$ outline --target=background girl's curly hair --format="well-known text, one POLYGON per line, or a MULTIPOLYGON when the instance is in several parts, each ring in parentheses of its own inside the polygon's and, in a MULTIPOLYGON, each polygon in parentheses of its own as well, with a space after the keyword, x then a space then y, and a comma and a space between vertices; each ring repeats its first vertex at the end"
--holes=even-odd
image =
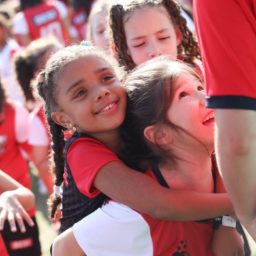
MULTIPOLYGON (((51 118, 51 114, 59 109, 58 104, 56 100, 56 96, 58 92, 58 79, 62 74, 63 69, 69 64, 81 58, 88 56, 94 56, 103 59, 112 66, 116 69, 117 75, 123 75, 120 72, 115 60, 101 50, 95 47, 89 46, 78 45, 74 45, 61 49, 51 56, 47 63, 44 71, 39 74, 37 86, 39 94, 42 98, 45 103, 46 114, 49 126, 52 139, 52 159, 54 163, 52 167, 55 174, 55 186, 61 186, 63 181, 64 167, 64 149, 65 143, 64 136, 65 128, 55 123, 51 118)), ((49 200, 48 204, 51 208, 49 209, 51 218, 54 218, 57 208, 61 201, 61 197, 59 196, 52 195, 49 200)))
POLYGON ((181 43, 178 47, 178 58, 190 64, 195 65, 195 59, 201 59, 199 48, 197 43, 191 31, 187 27, 185 18, 181 14, 181 7, 173 0, 128 0, 112 5, 110 11, 109 23, 110 29, 110 37, 114 45, 114 49, 115 53, 120 65, 124 66, 127 71, 132 70, 136 66, 132 59, 128 53, 128 48, 126 42, 126 38, 124 28, 124 19, 133 13, 136 10, 148 6, 154 7, 155 6, 163 6, 167 11, 170 17, 173 24, 179 28, 182 34, 183 38, 181 43))
POLYGON ((16 77, 23 91, 26 101, 26 102, 31 101, 35 101, 35 93, 32 84, 33 79, 35 78, 35 74, 43 68, 47 59, 48 53, 53 52, 60 48, 62 46, 53 38, 42 38, 35 40, 31 43, 24 49, 15 54, 14 62, 16 77))

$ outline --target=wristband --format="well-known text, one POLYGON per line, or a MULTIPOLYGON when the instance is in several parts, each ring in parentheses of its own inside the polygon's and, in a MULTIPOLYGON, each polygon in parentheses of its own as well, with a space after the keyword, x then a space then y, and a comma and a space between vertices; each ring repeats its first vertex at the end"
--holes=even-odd
POLYGON ((213 225, 214 229, 218 229, 220 225, 227 227, 236 228, 237 222, 235 219, 230 216, 220 216, 222 217, 218 217, 214 219, 214 221, 213 225))

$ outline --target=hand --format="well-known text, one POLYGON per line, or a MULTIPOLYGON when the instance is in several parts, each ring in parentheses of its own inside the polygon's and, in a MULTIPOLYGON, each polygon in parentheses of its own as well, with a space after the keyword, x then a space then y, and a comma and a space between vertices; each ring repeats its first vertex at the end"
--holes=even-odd
POLYGON ((20 230, 23 234, 26 230, 24 223, 24 220, 31 226, 35 225, 33 221, 30 217, 17 198, 14 192, 15 191, 5 191, 7 192, 3 192, 0 196, 0 230, 3 230, 4 224, 6 220, 8 220, 12 232, 16 232, 17 228, 16 224, 17 222, 20 230))
POLYGON ((244 242, 242 236, 237 232, 235 228, 221 226, 215 231, 213 236, 212 247, 215 256, 243 256, 245 255, 244 250, 244 242))

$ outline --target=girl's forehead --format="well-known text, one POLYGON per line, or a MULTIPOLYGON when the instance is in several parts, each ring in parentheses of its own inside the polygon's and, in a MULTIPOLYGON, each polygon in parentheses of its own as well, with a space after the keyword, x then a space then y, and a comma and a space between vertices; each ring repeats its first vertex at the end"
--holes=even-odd
POLYGON ((139 15, 139 16, 144 13, 150 11, 152 13, 158 14, 159 12, 162 16, 162 14, 169 16, 168 12, 164 6, 162 5, 151 5, 147 4, 149 5, 138 6, 140 7, 135 8, 127 13, 124 17, 124 22, 128 21, 131 17, 139 15))
POLYGON ((79 65, 87 66, 89 68, 96 66, 102 66, 111 67, 110 61, 109 63, 105 58, 104 58, 99 55, 89 54, 76 58, 78 59, 75 59, 66 65, 66 67, 71 67, 79 65))

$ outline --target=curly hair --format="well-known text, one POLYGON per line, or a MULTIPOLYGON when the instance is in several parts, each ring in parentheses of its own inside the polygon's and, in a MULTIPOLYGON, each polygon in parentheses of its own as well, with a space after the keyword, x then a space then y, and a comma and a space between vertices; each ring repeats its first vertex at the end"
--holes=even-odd
POLYGON ((136 66, 131 57, 128 53, 128 47, 126 41, 126 37, 124 27, 124 21, 127 16, 132 14, 135 10, 140 9, 147 6, 152 7, 156 7, 163 6, 168 13, 173 24, 179 28, 183 36, 181 44, 178 47, 178 58, 194 66, 196 59, 201 59, 199 48, 197 43, 191 31, 188 29, 185 18, 181 14, 181 7, 173 0, 128 0, 123 3, 121 2, 112 5, 110 9, 109 24, 110 34, 110 38, 113 43, 115 49, 115 53, 120 65, 124 66, 127 71, 132 70, 136 66))

